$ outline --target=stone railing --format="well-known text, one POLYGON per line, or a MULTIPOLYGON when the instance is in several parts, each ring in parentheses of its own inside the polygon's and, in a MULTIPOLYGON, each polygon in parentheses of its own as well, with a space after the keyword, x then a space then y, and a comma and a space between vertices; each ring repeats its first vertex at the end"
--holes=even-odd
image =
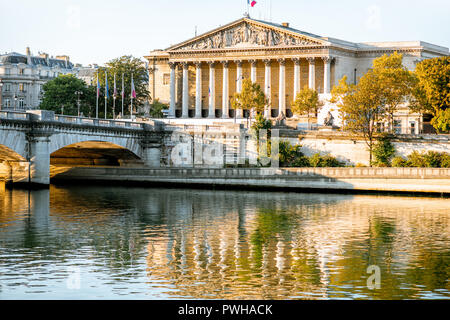
POLYGON ((0 120, 11 120, 34 121, 46 121, 55 122, 63 124, 75 124, 92 126, 96 126, 116 128, 121 128, 143 130, 148 126, 157 127, 156 122, 141 123, 124 120, 101 119, 81 117, 62 115, 55 115, 52 111, 36 110, 26 111, 28 112, 12 111, 0 111, 0 120))

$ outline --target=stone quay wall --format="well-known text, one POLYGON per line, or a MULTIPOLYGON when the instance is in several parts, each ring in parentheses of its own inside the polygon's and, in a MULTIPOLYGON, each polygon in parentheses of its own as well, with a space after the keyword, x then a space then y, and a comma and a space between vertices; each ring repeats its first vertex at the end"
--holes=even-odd
POLYGON ((206 187, 273 190, 327 191, 337 190, 346 192, 359 191, 386 192, 450 194, 450 169, 418 168, 255 168, 251 169, 245 168, 214 169, 208 168, 162 168, 158 169, 144 168, 93 167, 54 167, 51 172, 52 182, 72 182, 77 181, 85 183, 94 182, 138 183, 158 187, 165 185, 171 185, 185 187, 206 187))

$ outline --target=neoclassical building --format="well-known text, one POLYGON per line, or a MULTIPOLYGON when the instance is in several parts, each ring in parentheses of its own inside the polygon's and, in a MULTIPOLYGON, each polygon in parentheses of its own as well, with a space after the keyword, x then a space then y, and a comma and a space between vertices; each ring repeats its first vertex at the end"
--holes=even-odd
MULTIPOLYGON (((236 116, 230 108, 230 100, 234 93, 242 89, 242 80, 248 78, 257 83, 264 89, 269 102, 265 112, 267 117, 276 117, 282 112, 289 117, 293 116, 290 109, 293 100, 299 90, 306 85, 318 91, 322 99, 328 97, 331 89, 343 76, 347 76, 349 81, 356 82, 372 65, 373 59, 386 53, 401 52, 404 56, 404 64, 412 71, 420 60, 447 55, 450 49, 420 41, 404 42, 357 43, 317 35, 294 29, 287 23, 277 24, 245 17, 206 33, 172 46, 164 50, 155 50, 145 57, 149 62, 149 89, 152 97, 170 105, 169 117, 186 118, 230 118, 243 116, 242 110, 238 110, 236 116)), ((329 105, 326 112, 334 109, 329 105)))

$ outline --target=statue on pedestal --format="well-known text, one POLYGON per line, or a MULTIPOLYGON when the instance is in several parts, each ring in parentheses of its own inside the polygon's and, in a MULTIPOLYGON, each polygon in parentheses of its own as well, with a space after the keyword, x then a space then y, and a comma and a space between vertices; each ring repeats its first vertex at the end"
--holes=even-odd
POLYGON ((327 126, 333 126, 334 122, 334 117, 330 111, 329 111, 327 116, 324 121, 324 125, 327 126))
POLYGON ((282 110, 276 119, 276 126, 286 126, 286 117, 284 113, 284 111, 283 113, 282 110))

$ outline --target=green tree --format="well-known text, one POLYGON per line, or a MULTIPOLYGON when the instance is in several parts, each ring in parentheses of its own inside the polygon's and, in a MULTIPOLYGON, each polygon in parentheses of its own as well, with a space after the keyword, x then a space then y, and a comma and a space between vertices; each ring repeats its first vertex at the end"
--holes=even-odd
POLYGON ((450 116, 448 110, 450 106, 450 56, 442 57, 424 60, 417 65, 415 73, 418 79, 418 85, 424 96, 423 100, 432 107, 433 113, 435 117, 432 121, 432 125, 438 130, 444 132, 448 132, 450 128, 450 116))
POLYGON ((247 110, 249 115, 253 112, 259 113, 264 111, 264 108, 267 102, 265 95, 261 88, 259 84, 252 82, 250 78, 243 80, 242 89, 240 93, 235 93, 231 100, 231 106, 235 111, 238 109, 247 110))
POLYGON ((84 81, 75 77, 74 75, 71 74, 67 75, 61 75, 56 78, 49 81, 43 86, 43 98, 39 109, 55 111, 55 113, 76 116, 78 115, 78 96, 74 93, 79 92, 83 92, 80 96, 80 111, 85 116, 91 116, 96 97, 96 91, 95 87, 88 87, 84 81))
POLYGON ((151 118, 163 118, 163 110, 168 109, 169 107, 169 106, 160 102, 159 99, 156 99, 150 106, 150 114, 151 118))
POLYGON ((312 89, 306 86, 300 90, 292 104, 291 109, 294 114, 301 115, 306 115, 308 120, 308 127, 309 125, 309 120, 312 112, 316 118, 319 108, 323 105, 319 100, 319 96, 316 90, 312 89))
POLYGON ((251 131, 256 139, 258 156, 259 155, 261 154, 260 145, 260 131, 263 130, 267 130, 267 140, 264 146, 262 147, 266 149, 265 155, 270 156, 270 143, 272 124, 271 120, 265 119, 262 113, 258 113, 255 118, 255 122, 254 122, 251 127, 251 131))
POLYGON ((379 120, 385 117, 386 112, 384 105, 383 91, 377 82, 377 75, 370 69, 360 80, 357 85, 347 84, 347 77, 345 76, 340 80, 338 85, 333 88, 331 101, 335 103, 340 107, 340 111, 344 124, 343 128, 357 135, 362 135, 369 151, 370 164, 372 165, 373 151, 374 143, 376 142, 377 128, 377 124, 379 120))
POLYGON ((124 78, 125 99, 124 97, 124 109, 125 117, 129 117, 131 102, 131 79, 133 74, 134 85, 136 92, 136 97, 133 101, 133 110, 142 105, 151 98, 148 89, 148 72, 143 61, 130 55, 128 56, 123 56, 112 60, 106 63, 106 67, 99 68, 94 76, 98 78, 101 86, 99 102, 99 118, 104 117, 105 83, 105 72, 107 72, 109 92, 109 96, 107 108, 108 117, 112 117, 113 113, 112 108, 113 104, 114 82, 114 75, 116 75, 117 98, 116 101, 115 115, 121 114, 122 103, 121 99, 122 83, 122 74, 124 78))
POLYGON ((388 122, 389 124, 389 132, 393 132, 394 115, 397 111, 400 105, 405 103, 411 94, 411 91, 414 85, 414 78, 413 73, 408 70, 403 64, 403 55, 396 52, 394 54, 381 56, 373 61, 373 72, 376 83, 380 88, 388 122))
MULTIPOLYGON (((409 99, 409 109, 410 113, 417 113, 420 115, 419 122, 421 118, 422 119, 424 114, 429 114, 434 115, 434 110, 432 106, 429 102, 427 98, 426 93, 423 87, 419 83, 419 81, 415 73, 413 73, 413 78, 414 84, 411 91, 409 99)), ((420 122, 418 127, 421 128, 420 122)))
POLYGON ((391 137, 388 135, 382 135, 382 136, 378 138, 378 141, 375 146, 373 151, 375 159, 375 165, 382 166, 389 166, 391 165, 391 161, 395 154, 395 148, 391 141, 391 137))

